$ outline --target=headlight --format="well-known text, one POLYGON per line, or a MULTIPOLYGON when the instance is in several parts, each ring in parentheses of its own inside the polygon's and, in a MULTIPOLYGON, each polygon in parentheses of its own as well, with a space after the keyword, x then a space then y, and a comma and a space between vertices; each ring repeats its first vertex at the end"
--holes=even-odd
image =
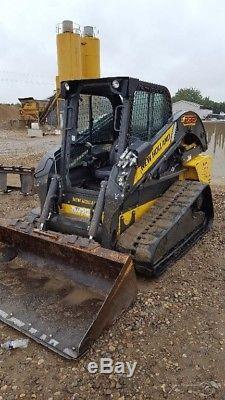
POLYGON ((118 80, 114 80, 113 79, 112 86, 114 89, 118 89, 120 85, 119 81, 118 80))
POLYGON ((70 87, 68 83, 66 81, 65 86, 65 88, 68 92, 70 89, 70 87))

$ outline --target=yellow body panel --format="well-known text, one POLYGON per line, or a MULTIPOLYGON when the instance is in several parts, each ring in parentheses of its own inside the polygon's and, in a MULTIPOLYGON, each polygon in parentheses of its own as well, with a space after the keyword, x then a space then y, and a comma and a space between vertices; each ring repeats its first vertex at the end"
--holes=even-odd
POLYGON ((86 36, 81 38, 81 47, 82 69, 82 75, 83 79, 87 79, 98 78, 100 77, 100 43, 99 38, 95 37, 90 37, 86 36))
POLYGON ((79 218, 90 219, 90 208, 82 207, 82 206, 80 207, 76 205, 66 204, 68 203, 63 203, 60 208, 59 210, 60 214, 66 214, 69 216, 77 217, 79 218))
POLYGON ((82 71, 81 48, 81 37, 78 33, 70 32, 66 32, 57 34, 57 48, 58 70, 59 82, 67 80, 71 80, 82 79, 82 71))
POLYGON ((169 147, 171 144, 173 140, 173 134, 174 126, 172 125, 155 144, 152 149, 148 156, 146 158, 145 163, 137 168, 134 179, 134 183, 135 185, 150 168, 161 156, 169 147))
POLYGON ((131 223, 133 216, 134 213, 135 215, 135 221, 139 220, 154 204, 156 200, 157 199, 154 199, 142 205, 138 206, 135 208, 127 211, 120 215, 119 228, 119 233, 122 233, 122 222, 124 226, 125 225, 129 226, 130 222, 131 223))
POLYGON ((184 166, 188 169, 183 173, 181 174, 180 179, 183 179, 198 180, 203 183, 209 184, 211 182, 212 164, 212 158, 210 155, 200 154, 194 158, 184 164, 184 166))
MULTIPOLYGON (((117 233, 121 233, 122 229, 122 223, 123 221, 123 225, 127 225, 128 227, 131 222, 133 217, 133 213, 135 216, 135 221, 136 221, 141 218, 143 214, 144 214, 152 207, 156 200, 157 199, 154 199, 142 205, 136 207, 125 212, 120 215, 119 228, 119 232, 117 233)), ((59 209, 59 213, 67 215, 71 217, 75 217, 87 219, 90 219, 91 215, 90 214, 90 208, 84 207, 82 205, 80 206, 63 203, 59 209)), ((104 217, 104 212, 102 215, 102 221, 104 217)))

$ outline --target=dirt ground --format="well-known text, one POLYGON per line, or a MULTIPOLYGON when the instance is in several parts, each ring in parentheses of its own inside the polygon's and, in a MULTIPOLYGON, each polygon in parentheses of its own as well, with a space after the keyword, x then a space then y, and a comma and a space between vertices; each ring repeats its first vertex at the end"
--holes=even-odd
MULTIPOLYGON (((73 362, 64 360, 31 340, 27 348, 10 351, 0 349, 0 400, 26 399, 61 400, 90 399, 146 399, 157 400, 166 399, 175 400, 212 399, 225 400, 225 209, 224 205, 225 186, 213 186, 213 194, 215 210, 215 220, 213 229, 181 259, 158 280, 149 280, 138 278, 139 291, 134 306, 130 308, 110 330, 103 333, 92 348, 82 359, 73 362), (138 362, 133 378, 112 374, 90 374, 86 368, 90 361, 100 362, 100 357, 110 357, 115 361, 138 362)), ((59 137, 48 136, 42 139, 27 139, 23 133, 1 131, 0 136, 0 163, 33 166, 44 152, 59 141, 59 137)), ((37 205, 37 197, 24 197, 16 191, 10 194, 0 195, 0 216, 16 217, 26 214, 29 209, 37 205)), ((22 338, 21 334, 0 323, 0 343, 9 339, 22 338)))
POLYGON ((19 107, 20 106, 5 104, 0 104, 0 123, 4 125, 5 124, 9 124, 11 120, 12 121, 18 120, 20 118, 19 107))

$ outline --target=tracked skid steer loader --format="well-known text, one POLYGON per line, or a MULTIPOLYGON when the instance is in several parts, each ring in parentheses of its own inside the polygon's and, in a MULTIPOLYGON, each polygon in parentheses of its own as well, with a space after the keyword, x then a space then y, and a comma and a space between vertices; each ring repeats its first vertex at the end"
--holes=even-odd
POLYGON ((203 153, 207 150, 206 134, 199 116, 192 111, 173 115, 170 93, 165 87, 126 77, 116 77, 62 82, 61 92, 65 101, 64 128, 61 146, 46 154, 37 166, 35 174, 36 185, 40 200, 40 209, 31 211, 23 220, 0 220, 1 263, 0 278, 0 319, 65 357, 76 358, 83 354, 105 327, 111 324, 134 300, 137 288, 135 270, 149 276, 158 276, 176 259, 184 254, 211 226, 213 218, 213 207, 210 187, 211 157, 203 153))

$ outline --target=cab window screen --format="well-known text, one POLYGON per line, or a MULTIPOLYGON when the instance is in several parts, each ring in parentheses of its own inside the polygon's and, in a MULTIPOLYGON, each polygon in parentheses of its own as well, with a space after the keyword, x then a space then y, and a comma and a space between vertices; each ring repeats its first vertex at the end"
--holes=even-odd
POLYGON ((170 115, 170 111, 167 97, 161 93, 156 93, 140 91, 136 91, 134 95, 133 108, 132 112, 131 125, 130 129, 132 137, 136 137, 144 141, 149 141, 167 122, 170 115))
POLYGON ((90 140, 93 144, 97 140, 98 142, 102 139, 106 140, 111 139, 113 131, 113 110, 112 105, 109 99, 103 96, 87 95, 80 95, 79 105, 78 120, 77 127, 78 137, 84 136, 85 140, 90 140))

